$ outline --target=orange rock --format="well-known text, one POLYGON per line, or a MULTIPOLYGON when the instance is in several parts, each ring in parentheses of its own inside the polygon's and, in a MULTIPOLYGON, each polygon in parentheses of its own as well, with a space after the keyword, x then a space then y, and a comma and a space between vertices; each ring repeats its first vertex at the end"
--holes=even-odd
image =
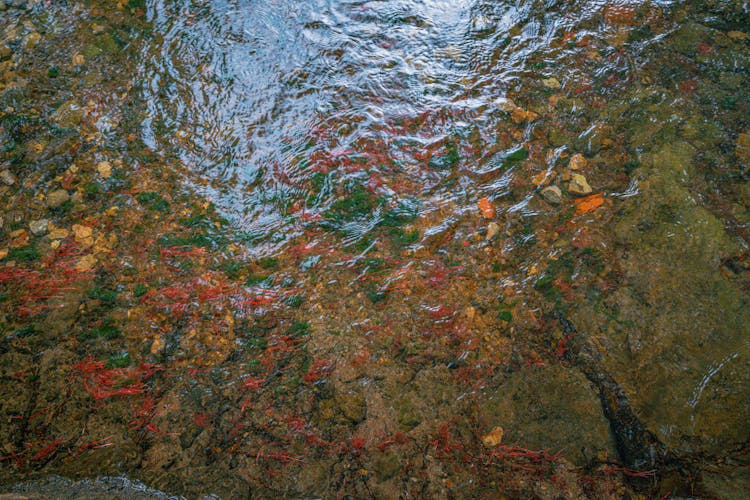
POLYGON ((601 193, 597 193, 592 195, 581 198, 574 200, 574 203, 576 207, 576 214, 579 215, 591 212, 595 210, 599 207, 604 203, 603 195, 601 193))
POLYGON ((483 197, 478 201, 477 205, 480 211, 484 217, 489 219, 495 217, 495 210, 494 206, 491 201, 487 197, 483 197))

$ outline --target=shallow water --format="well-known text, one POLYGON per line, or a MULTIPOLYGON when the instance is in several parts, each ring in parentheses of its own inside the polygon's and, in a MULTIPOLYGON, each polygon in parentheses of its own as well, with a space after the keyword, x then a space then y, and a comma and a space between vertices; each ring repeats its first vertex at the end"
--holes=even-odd
POLYGON ((236 496, 471 497, 618 497, 629 494, 731 497, 746 489, 750 407, 749 296, 750 41, 748 5, 740 1, 442 1, 133 0, 59 5, 12 1, 0 14, 2 178, 0 216, 0 373, 4 381, 0 490, 74 495, 81 484, 59 479, 21 482, 53 474, 79 478, 125 474, 167 494, 236 496))

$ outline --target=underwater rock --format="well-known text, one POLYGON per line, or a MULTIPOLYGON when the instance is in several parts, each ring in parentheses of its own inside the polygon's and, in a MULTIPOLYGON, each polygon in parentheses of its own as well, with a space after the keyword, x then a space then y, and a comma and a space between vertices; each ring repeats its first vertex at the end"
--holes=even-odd
POLYGON ((57 208, 65 203, 70 200, 70 196, 66 190, 62 189, 58 189, 48 194, 46 201, 47 207, 52 208, 57 208))
POLYGON ((42 220, 38 220, 30 222, 29 226, 31 233, 37 236, 41 235, 46 233, 48 229, 49 221, 45 219, 40 219, 42 220))
POLYGON ((591 187, 588 183, 586 177, 580 174, 571 174, 571 180, 568 185, 568 191, 573 194, 578 195, 587 195, 593 192, 591 187))
POLYGON ((494 238, 500 231, 500 226, 495 222, 490 222, 487 227, 487 233, 485 239, 486 240, 488 241, 494 238))
POLYGON ((557 204, 561 203, 562 199, 562 192, 559 187, 555 186, 548 186, 541 190, 541 195, 548 203, 553 204, 557 204))
POLYGON ((0 181, 9 186, 14 184, 18 181, 14 174, 7 169, 0 171, 0 181))

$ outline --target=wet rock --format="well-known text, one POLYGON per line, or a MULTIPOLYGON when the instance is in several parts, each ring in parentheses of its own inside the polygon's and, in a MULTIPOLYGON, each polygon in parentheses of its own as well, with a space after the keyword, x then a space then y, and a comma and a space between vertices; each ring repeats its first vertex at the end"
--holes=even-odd
POLYGON ((573 194, 578 195, 587 195, 593 192, 591 187, 588 183, 586 177, 580 174, 571 174, 571 180, 568 184, 568 191, 573 194))
POLYGON ((541 194, 544 199, 549 203, 554 204, 558 204, 562 202, 562 192, 559 187, 555 186, 548 186, 541 190, 541 194))
POLYGON ((398 455, 392 452, 383 452, 376 455, 373 461, 373 468, 376 475, 380 480, 386 480, 391 478, 398 474, 401 466, 398 457, 398 455))
POLYGON ((363 394, 358 391, 351 391, 344 393, 337 391, 335 395, 335 401, 345 418, 353 423, 358 423, 364 419, 366 412, 366 402, 363 394))
POLYGON ((44 235, 48 230, 49 221, 45 219, 33 221, 29 224, 30 232, 36 236, 44 235))
POLYGON ((14 184, 18 181, 15 175, 7 169, 0 171, 0 181, 9 186, 14 184))
POLYGON ((584 465, 601 453, 613 455, 613 449, 610 439, 609 423, 602 413, 598 396, 583 375, 575 370, 561 365, 551 365, 546 367, 539 367, 510 374, 501 385, 481 406, 482 417, 489 422, 503 422, 503 433, 496 432, 491 442, 496 442, 498 437, 507 442, 530 449, 566 450, 566 456, 577 465, 584 465))
POLYGON ((485 238, 487 241, 491 240, 500 233, 500 226, 495 222, 490 222, 487 227, 487 233, 485 238))
POLYGON ((70 196, 66 190, 62 189, 58 189, 48 194, 46 201, 47 207, 52 208, 57 208, 65 203, 70 200, 70 196))
POLYGON ((396 412, 397 419, 400 429, 407 432, 413 429, 419 425, 421 421, 421 418, 410 395, 406 395, 398 399, 394 404, 394 408, 396 412))

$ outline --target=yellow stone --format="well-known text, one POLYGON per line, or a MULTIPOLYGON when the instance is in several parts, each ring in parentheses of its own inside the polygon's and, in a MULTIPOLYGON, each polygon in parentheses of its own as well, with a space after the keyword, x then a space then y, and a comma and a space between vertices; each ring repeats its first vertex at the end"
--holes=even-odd
POLYGON ((495 447, 501 444, 502 439, 504 432, 502 427, 498 426, 489 433, 482 437, 482 443, 487 447, 495 447))
POLYGON ((110 177, 112 170, 112 165, 107 161, 102 161, 98 163, 97 168, 98 171, 101 176, 106 179, 110 177))
POLYGON ((80 259, 76 265, 76 269, 79 271, 85 271, 89 270, 94 267, 97 262, 96 256, 89 254, 84 256, 80 259))

